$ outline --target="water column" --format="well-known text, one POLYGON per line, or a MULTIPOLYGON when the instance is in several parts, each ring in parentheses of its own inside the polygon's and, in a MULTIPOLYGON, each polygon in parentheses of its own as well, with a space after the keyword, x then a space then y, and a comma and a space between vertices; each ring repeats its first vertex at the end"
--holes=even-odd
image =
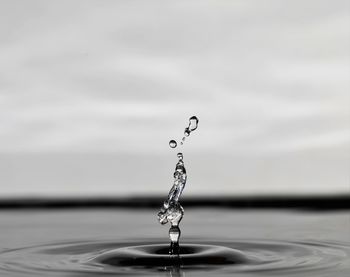
MULTIPOLYGON (((181 233, 179 226, 180 221, 181 221, 184 214, 184 208, 180 205, 179 200, 185 186, 187 178, 186 170, 184 165, 183 156, 182 152, 177 154, 178 160, 175 168, 174 177, 174 182, 166 200, 160 210, 158 214, 158 220, 161 224, 165 224, 170 222, 171 226, 169 230, 169 237, 171 242, 169 250, 169 254, 179 254, 179 240, 181 233)), ((197 129, 199 121, 197 117, 193 116, 189 120, 189 125, 185 128, 184 135, 181 141, 181 145, 183 145, 185 138, 189 136, 191 132, 197 129)), ((168 145, 172 148, 176 148, 177 144, 176 140, 171 140, 168 145)))

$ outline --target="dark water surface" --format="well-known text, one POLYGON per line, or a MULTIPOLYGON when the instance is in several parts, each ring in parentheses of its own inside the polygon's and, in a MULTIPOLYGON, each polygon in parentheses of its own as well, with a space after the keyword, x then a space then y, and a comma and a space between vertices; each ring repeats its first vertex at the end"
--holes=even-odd
POLYGON ((350 218, 348 210, 339 211, 317 212, 289 210, 252 210, 188 208, 182 223, 182 242, 179 256, 171 257, 167 254, 168 248, 168 228, 157 223, 156 210, 109 209, 101 210, 88 209, 44 210, 0 210, 0 240, 1 244, 0 255, 0 276, 181 276, 350 276, 350 218))

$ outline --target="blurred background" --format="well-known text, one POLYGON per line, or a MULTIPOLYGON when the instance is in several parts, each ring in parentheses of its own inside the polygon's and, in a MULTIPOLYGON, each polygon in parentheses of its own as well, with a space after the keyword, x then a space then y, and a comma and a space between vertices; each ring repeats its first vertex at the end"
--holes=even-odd
POLYGON ((159 1, 153 0, 97 1, 78 0, 72 1, 2 0, 0 4, 0 197, 87 197, 145 195, 166 195, 172 184, 177 151, 182 151, 189 177, 184 194, 193 196, 288 195, 325 195, 348 194, 350 190, 350 94, 350 2, 338 0, 281 1, 277 0, 207 1, 159 1), (168 144, 170 139, 180 140, 191 115, 199 116, 199 126, 182 147, 171 149, 168 144))

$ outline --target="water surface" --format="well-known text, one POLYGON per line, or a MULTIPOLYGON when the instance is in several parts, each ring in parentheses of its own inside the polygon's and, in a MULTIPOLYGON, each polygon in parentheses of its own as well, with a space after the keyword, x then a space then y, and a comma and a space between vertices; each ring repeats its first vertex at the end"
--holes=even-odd
POLYGON ((178 260, 174 259, 173 265, 167 262, 168 229, 157 224, 153 209, 138 210, 126 209, 114 209, 96 210, 92 209, 70 210, 1 210, 0 215, 1 240, 0 259, 0 276, 191 276, 256 276, 348 276, 350 272, 349 211, 320 212, 281 210, 247 210, 188 208, 182 223, 182 251, 178 260), (127 259, 130 252, 135 259, 127 259))

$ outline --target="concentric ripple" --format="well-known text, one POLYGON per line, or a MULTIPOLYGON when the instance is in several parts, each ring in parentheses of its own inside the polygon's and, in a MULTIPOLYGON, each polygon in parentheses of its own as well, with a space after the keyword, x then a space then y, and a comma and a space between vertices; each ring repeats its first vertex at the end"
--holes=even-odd
POLYGON ((0 273, 15 276, 49 276, 58 273, 64 273, 69 276, 82 276, 90 273, 95 276, 101 276, 107 274, 114 274, 120 276, 151 275, 155 272, 168 274, 169 271, 172 276, 181 276, 185 272, 203 272, 204 277, 209 269, 212 276, 231 276, 234 272, 249 276, 256 276, 262 273, 270 274, 274 273, 286 276, 306 276, 318 276, 322 273, 338 272, 338 276, 346 276, 350 271, 350 247, 335 243, 330 243, 316 241, 310 242, 293 242, 266 240, 238 240, 234 241, 198 241, 181 244, 180 256, 168 256, 168 245, 159 243, 159 241, 125 242, 121 243, 111 242, 76 242, 42 245, 17 249, 5 250, 0 253, 0 273))
POLYGON ((169 255, 169 245, 165 244, 154 244, 150 245, 146 245, 127 247, 109 251, 99 256, 94 261, 98 263, 115 266, 144 267, 151 267, 156 268, 161 267, 178 265, 179 266, 196 266, 203 265, 208 267, 211 265, 223 265, 244 264, 248 264, 248 261, 242 252, 226 247, 214 245, 188 244, 185 244, 181 246, 179 255, 169 255))

